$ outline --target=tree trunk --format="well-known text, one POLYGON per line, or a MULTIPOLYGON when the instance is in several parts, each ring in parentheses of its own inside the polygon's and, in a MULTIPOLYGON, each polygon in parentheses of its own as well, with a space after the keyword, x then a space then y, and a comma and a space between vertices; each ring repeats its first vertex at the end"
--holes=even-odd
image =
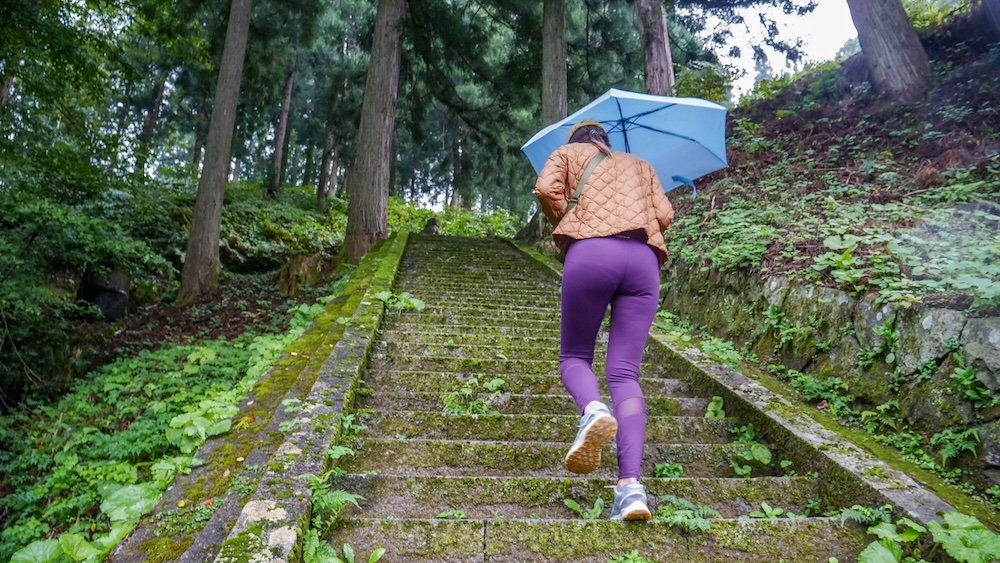
POLYGON ((191 162, 193 170, 198 171, 199 166, 200 166, 203 149, 203 138, 200 133, 196 132, 195 143, 192 152, 191 162))
POLYGON ((647 92, 658 95, 673 95, 675 80, 672 64, 672 60, 666 16, 661 0, 635 0, 639 32, 644 44, 646 77, 645 82, 647 92))
POLYGON ((0 80, 0 110, 2 110, 9 102, 12 96, 12 85, 13 77, 7 76, 0 80))
MULTIPOLYGON (((1000 0, 983 0, 982 5, 982 9, 993 30, 994 40, 1000 40, 1000 0)), ((2 108, 2 104, 0 104, 0 108, 2 108)))
POLYGON ((208 134, 205 162, 194 207, 192 226, 183 267, 178 303, 183 304, 189 303, 217 285, 220 267, 219 250, 222 205, 228 164, 231 154, 234 127, 251 16, 251 0, 231 0, 230 10, 225 41, 208 134))
POLYGON ((165 80, 159 79, 154 86, 154 96, 152 105, 148 110, 145 117, 142 130, 139 137, 139 144, 136 162, 136 173, 145 176, 145 166, 148 161, 150 147, 157 124, 160 115, 165 87, 165 80))
MULTIPOLYGON (((286 131, 285 145, 284 146, 279 179, 279 187, 293 183, 293 177, 290 162, 294 162, 291 158, 295 146, 293 141, 295 132, 290 126, 286 131)), ((291 123, 289 118, 289 124, 291 123)))
POLYGON ((276 198, 280 192, 282 172, 284 161, 287 127, 294 82, 295 70, 294 63, 289 70, 285 83, 283 97, 275 132, 274 151, 272 155, 267 192, 270 197, 276 198))
POLYGON ((546 126, 567 116, 568 97, 567 90, 567 48, 565 28, 565 0, 544 0, 543 12, 542 47, 543 52, 542 69, 542 124, 546 126))
POLYGON ((333 156, 333 135, 332 130, 328 127, 325 134, 320 166, 319 179, 317 183, 316 189, 318 208, 325 213, 328 209, 328 201, 327 203, 328 189, 327 185, 329 179, 332 156, 333 156))
POLYGON ((303 186, 312 184, 315 179, 315 150, 313 145, 307 143, 304 147, 305 153, 305 162, 302 181, 303 186))
POLYGON ((357 139, 357 152, 346 187, 350 196, 344 253, 345 259, 351 263, 358 263, 362 256, 378 242, 387 238, 387 203, 393 156, 392 151, 400 69, 402 21, 407 7, 407 0, 379 0, 372 51, 366 79, 365 95, 357 139))
POLYGON ((235 157, 232 162, 232 166, 230 178, 230 182, 237 182, 240 180, 242 173, 242 159, 238 157, 235 157))
POLYGON ((900 0, 847 0, 872 82, 877 91, 897 102, 911 102, 921 98, 929 88, 930 65, 926 54, 900 0))

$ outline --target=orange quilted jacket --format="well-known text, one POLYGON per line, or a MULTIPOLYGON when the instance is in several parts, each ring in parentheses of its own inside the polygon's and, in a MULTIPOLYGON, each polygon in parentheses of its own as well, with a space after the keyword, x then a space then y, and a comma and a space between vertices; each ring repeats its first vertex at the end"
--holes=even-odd
POLYGON ((667 252, 662 233, 673 222, 673 210, 650 164, 628 153, 614 152, 597 165, 591 174, 576 206, 567 214, 566 209, 584 169, 599 149, 591 143, 571 143, 558 148, 548 159, 536 182, 534 193, 539 200, 543 211, 555 228, 553 234, 555 241, 564 254, 572 240, 610 236, 628 231, 641 230, 645 232, 647 243, 657 251, 661 264, 666 260, 667 252))

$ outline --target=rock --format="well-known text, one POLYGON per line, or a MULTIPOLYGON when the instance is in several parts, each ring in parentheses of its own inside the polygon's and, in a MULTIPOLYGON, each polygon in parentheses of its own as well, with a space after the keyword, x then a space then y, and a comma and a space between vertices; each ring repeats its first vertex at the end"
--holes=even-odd
POLYGON ((896 326, 899 332, 899 339, 896 356, 898 365, 904 375, 913 374, 924 361, 942 358, 949 350, 949 342, 959 343, 967 319, 962 313, 949 309, 917 307, 901 310, 897 315, 896 326))
POLYGON ((116 271, 102 277, 96 276, 89 272, 84 275, 77 292, 77 299, 95 304, 105 319, 111 321, 119 320, 125 317, 128 311, 128 291, 130 282, 127 274, 116 271))
POLYGON ((764 279, 764 295, 769 305, 774 305, 780 307, 783 305, 789 289, 790 283, 788 278, 783 276, 776 276, 764 279))
POLYGON ((1000 317, 969 319, 962 334, 961 341, 962 351, 966 361, 975 367, 977 376, 985 384, 994 392, 1000 392, 1000 317))
POLYGON ((792 339, 781 351, 782 363, 792 369, 801 370, 817 353, 820 343, 831 345, 840 338, 843 327, 851 323, 855 300, 845 292, 831 288, 808 285, 797 285, 790 288, 785 299, 783 309, 788 320, 796 330, 792 339))
POLYGON ((915 429, 929 436, 946 428, 958 427, 963 428, 968 426, 976 420, 974 409, 970 402, 965 399, 949 377, 957 366, 950 357, 936 371, 930 379, 912 386, 900 395, 900 411, 911 423, 915 429))
POLYGON ((857 366, 857 358, 860 347, 856 338, 852 335, 845 335, 836 340, 828 352, 821 352, 817 357, 815 364, 810 370, 821 378, 840 377, 846 381, 850 381, 850 376, 857 366))
POLYGON ((860 346, 867 349, 875 349, 885 344, 885 339, 874 332, 875 327, 884 325, 896 312, 896 308, 893 304, 876 305, 877 294, 869 294, 858 300, 853 315, 853 327, 860 346))
POLYGON ((983 478, 987 481, 984 485, 988 487, 992 485, 1000 485, 1000 419, 976 427, 980 442, 980 446, 977 452, 977 462, 983 478))
POLYGON ((297 295, 300 285, 309 286, 314 286, 328 269, 331 264, 320 254, 294 256, 282 267, 279 277, 279 290, 288 295, 297 295))

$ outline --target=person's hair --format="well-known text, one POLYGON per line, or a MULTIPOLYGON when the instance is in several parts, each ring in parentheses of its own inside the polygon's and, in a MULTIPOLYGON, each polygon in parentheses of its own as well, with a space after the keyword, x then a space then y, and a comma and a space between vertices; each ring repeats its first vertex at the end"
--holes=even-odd
POLYGON ((610 141, 605 131, 599 125, 584 125, 573 132, 569 139, 568 143, 591 143, 598 147, 598 149, 607 155, 611 155, 610 141))

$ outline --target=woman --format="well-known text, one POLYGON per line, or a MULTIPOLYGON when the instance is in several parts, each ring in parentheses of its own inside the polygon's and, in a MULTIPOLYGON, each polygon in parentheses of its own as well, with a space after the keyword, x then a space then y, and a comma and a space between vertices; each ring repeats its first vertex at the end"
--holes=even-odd
POLYGON ((646 404, 638 380, 639 368, 648 332, 658 306, 659 268, 668 256, 662 234, 672 221, 674 212, 650 164, 629 154, 611 151, 607 134, 598 122, 580 122, 569 132, 568 143, 551 154, 538 178, 534 192, 550 222, 555 226, 553 237, 565 257, 562 292, 560 371, 563 382, 581 412, 578 434, 563 463, 573 473, 589 473, 599 468, 601 449, 616 435, 619 471, 611 519, 616 520, 647 520, 651 517, 644 488, 639 482, 646 422, 646 404), (592 364, 597 334, 609 303, 611 318, 606 367, 606 376, 613 404, 613 414, 601 400, 592 364), (588 167, 591 172, 580 187, 588 167))

